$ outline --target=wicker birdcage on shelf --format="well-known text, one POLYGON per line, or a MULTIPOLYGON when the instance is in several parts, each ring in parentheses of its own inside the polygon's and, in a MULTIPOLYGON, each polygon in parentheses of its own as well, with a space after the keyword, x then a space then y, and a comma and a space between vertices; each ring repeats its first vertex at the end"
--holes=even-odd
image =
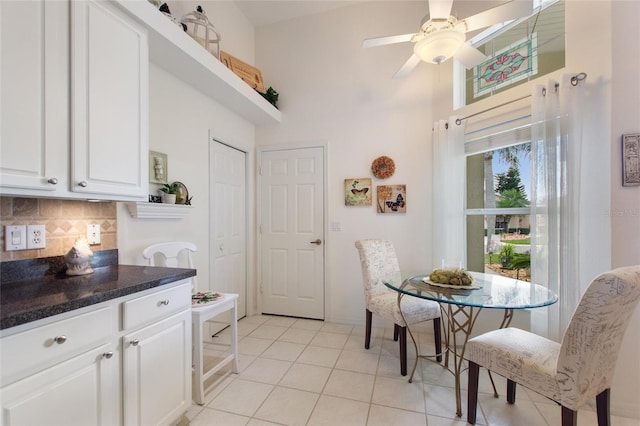
POLYGON ((197 6, 197 10, 187 14, 181 19, 181 23, 186 26, 186 32, 209 52, 217 58, 219 59, 219 44, 221 39, 220 35, 206 15, 201 6, 197 6))

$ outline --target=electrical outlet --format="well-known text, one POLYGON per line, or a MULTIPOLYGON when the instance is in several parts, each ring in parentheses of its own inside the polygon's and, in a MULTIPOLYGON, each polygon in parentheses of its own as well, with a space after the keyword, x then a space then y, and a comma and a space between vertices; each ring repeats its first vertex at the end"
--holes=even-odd
POLYGON ((46 234, 45 225, 27 225, 27 249, 41 249, 46 248, 46 234))
POLYGON ((5 251, 9 251, 24 250, 27 248, 26 241, 26 225, 6 225, 5 228, 4 238, 5 240, 5 251))
POLYGON ((95 245, 100 244, 101 240, 100 229, 100 225, 98 224, 91 224, 87 225, 87 240, 90 245, 95 245))

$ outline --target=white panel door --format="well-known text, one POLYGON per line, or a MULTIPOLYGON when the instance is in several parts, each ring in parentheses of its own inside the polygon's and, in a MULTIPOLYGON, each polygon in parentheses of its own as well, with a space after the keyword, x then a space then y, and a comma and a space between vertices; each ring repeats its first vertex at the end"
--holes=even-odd
POLYGON ((209 285, 210 290, 238 294, 238 319, 246 316, 246 284, 247 280, 246 251, 246 153, 214 140, 211 143, 210 155, 211 221, 210 249, 211 263, 211 281, 209 285))
POLYGON ((318 319, 324 319, 324 147, 312 147, 311 148, 289 149, 262 152, 260 168, 261 214, 260 222, 261 238, 261 273, 262 309, 263 313, 318 319))

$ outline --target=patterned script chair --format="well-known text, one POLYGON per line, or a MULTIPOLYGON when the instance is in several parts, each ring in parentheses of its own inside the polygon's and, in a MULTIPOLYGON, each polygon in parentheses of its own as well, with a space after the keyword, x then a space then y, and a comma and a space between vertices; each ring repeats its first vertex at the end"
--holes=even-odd
POLYGON ((621 343, 632 314, 640 299, 640 265, 612 270, 595 278, 588 287, 572 317, 561 343, 515 328, 498 329, 468 340, 465 357, 469 362, 468 403, 468 422, 474 425, 476 418, 479 366, 485 367, 507 378, 507 401, 511 404, 515 403, 516 382, 562 405, 562 426, 573 426, 577 425, 577 410, 590 398, 596 397, 598 424, 602 426, 610 424, 610 388, 621 343))
MULTIPOLYGON (((366 325, 365 348, 369 350, 371 334, 372 313, 377 314, 394 323, 394 340, 399 340, 401 368, 401 373, 404 377, 407 373, 406 326, 398 309, 397 298, 398 294, 384 285, 383 278, 396 275, 399 280, 400 270, 394 247, 391 241, 379 239, 357 240, 355 245, 359 252, 362 270, 366 311, 366 325)), ((438 361, 441 361, 441 333, 440 310, 438 303, 409 296, 402 299, 402 311, 409 325, 415 324, 429 320, 433 320, 435 345, 438 361)))

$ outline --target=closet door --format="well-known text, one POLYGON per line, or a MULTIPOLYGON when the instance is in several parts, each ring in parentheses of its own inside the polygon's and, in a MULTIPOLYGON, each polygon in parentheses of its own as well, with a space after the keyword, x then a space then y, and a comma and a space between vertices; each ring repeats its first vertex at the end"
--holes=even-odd
POLYGON ((238 305, 238 319, 246 316, 246 294, 247 278, 246 255, 246 153, 212 139, 210 149, 210 172, 211 210, 210 261, 210 269, 211 281, 209 285, 211 290, 239 294, 238 305))

